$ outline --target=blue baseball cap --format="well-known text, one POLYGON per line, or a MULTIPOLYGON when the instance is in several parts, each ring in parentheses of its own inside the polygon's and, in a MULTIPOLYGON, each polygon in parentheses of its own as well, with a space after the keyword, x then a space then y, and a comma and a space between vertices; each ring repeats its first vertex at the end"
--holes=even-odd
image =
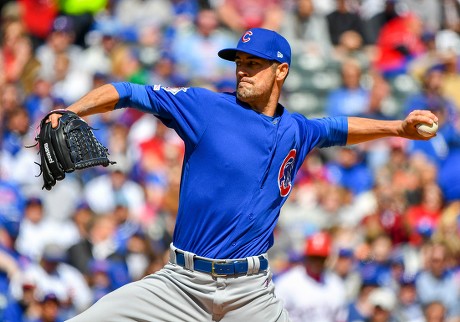
POLYGON ((290 65, 291 61, 291 49, 287 40, 282 36, 276 32, 271 30, 260 28, 252 28, 244 33, 238 43, 236 48, 231 48, 223 49, 218 52, 220 58, 234 62, 236 54, 238 51, 253 55, 264 59, 286 63, 290 65))

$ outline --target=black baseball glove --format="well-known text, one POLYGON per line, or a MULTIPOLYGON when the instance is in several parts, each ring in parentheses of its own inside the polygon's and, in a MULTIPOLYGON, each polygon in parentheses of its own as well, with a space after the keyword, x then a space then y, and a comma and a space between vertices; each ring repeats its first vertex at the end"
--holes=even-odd
POLYGON ((82 169, 99 165, 106 166, 115 163, 108 159, 108 149, 101 144, 94 135, 91 127, 82 119, 76 114, 67 110, 55 110, 46 115, 40 122, 39 132, 35 139, 39 147, 39 151, 41 162, 40 166, 41 172, 38 176, 43 175, 44 184, 42 188, 49 190, 56 184, 56 181, 65 179, 65 173, 70 173, 77 169, 82 169), (51 122, 47 121, 51 113, 58 113, 63 115, 59 119, 59 123, 56 128, 52 128, 51 122))

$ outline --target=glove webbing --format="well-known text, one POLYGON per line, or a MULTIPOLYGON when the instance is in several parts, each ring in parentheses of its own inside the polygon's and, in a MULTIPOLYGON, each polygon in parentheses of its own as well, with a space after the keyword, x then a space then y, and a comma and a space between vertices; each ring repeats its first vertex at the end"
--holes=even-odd
POLYGON ((71 131, 68 134, 70 149, 72 153, 71 157, 75 164, 75 169, 81 169, 93 166, 100 165, 107 166, 112 163, 107 158, 108 150, 101 144, 97 141, 94 135, 91 131, 84 131, 77 129, 71 131))

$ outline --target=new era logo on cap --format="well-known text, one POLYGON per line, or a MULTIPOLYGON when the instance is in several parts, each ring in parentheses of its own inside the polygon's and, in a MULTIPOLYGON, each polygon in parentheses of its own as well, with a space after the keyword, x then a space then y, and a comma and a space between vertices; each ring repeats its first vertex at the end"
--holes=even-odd
POLYGON ((275 31, 261 28, 254 28, 245 32, 240 39, 236 48, 229 48, 218 51, 219 58, 220 57, 227 60, 234 61, 236 54, 238 51, 253 55, 264 59, 277 61, 281 63, 286 63, 290 64, 291 60, 291 49, 287 40, 275 31))

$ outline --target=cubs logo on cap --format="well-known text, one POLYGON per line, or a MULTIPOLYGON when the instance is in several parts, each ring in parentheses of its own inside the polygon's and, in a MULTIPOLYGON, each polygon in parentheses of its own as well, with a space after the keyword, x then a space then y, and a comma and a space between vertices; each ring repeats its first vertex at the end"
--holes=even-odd
POLYGON ((218 52, 219 57, 230 61, 234 61, 238 51, 253 55, 264 59, 276 61, 283 63, 291 64, 291 49, 287 40, 277 32, 271 30, 260 28, 254 28, 245 32, 240 39, 236 48, 231 48, 223 49, 218 52))

